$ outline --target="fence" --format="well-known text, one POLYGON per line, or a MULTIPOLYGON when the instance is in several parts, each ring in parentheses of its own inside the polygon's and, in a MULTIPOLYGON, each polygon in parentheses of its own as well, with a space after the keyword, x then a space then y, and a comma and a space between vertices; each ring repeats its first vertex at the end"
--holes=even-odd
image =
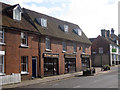
POLYGON ((11 75, 0 76, 0 85, 10 84, 14 83, 18 83, 21 82, 21 74, 14 74, 14 73, 11 75))

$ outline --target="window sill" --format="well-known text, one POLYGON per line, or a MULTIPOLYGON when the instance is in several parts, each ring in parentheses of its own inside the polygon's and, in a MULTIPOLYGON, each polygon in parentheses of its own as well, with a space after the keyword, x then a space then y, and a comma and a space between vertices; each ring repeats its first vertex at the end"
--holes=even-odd
POLYGON ((45 51, 51 52, 53 50, 47 49, 45 51))
POLYGON ((28 48, 30 46, 24 45, 21 44, 21 47, 26 48, 28 48))
POLYGON ((67 51, 62 51, 64 53, 67 51))
POLYGON ((1 43, 0 41, 0 45, 7 45, 5 43, 1 43))
POLYGON ((22 75, 26 75, 30 73, 28 72, 21 72, 22 75))
POLYGON ((0 76, 5 76, 7 74, 3 73, 0 73, 0 76))

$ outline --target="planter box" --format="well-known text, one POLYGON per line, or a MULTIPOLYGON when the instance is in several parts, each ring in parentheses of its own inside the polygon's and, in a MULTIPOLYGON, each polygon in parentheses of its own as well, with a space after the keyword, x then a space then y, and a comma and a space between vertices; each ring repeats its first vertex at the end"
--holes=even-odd
POLYGON ((84 70, 83 72, 83 76, 90 76, 95 74, 95 69, 91 69, 89 70, 84 70))

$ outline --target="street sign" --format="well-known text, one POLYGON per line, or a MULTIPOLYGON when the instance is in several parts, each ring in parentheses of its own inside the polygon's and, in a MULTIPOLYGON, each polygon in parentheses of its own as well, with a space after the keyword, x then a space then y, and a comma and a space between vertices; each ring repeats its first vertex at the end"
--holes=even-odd
POLYGON ((99 54, 103 54, 103 48, 101 46, 99 49, 99 54))

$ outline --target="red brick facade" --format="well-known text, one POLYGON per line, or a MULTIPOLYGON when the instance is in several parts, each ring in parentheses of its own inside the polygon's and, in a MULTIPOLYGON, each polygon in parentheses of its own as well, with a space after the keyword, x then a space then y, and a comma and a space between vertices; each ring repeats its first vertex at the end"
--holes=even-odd
MULTIPOLYGON (((46 50, 45 46, 46 48, 45 41, 45 36, 41 36, 41 45, 40 43, 41 55, 40 61, 41 67, 41 71, 40 69, 41 73, 40 71, 41 74, 40 74, 42 78, 44 75, 44 68, 43 70, 44 66, 44 62, 43 53, 45 52, 54 53, 58 53, 59 55, 59 74, 64 74, 65 72, 65 61, 64 54, 65 54, 68 53, 66 54, 74 53, 73 45, 73 41, 67 41, 66 39, 67 45, 67 51, 65 52, 66 53, 62 52, 63 47, 62 46, 62 42, 66 40, 64 40, 50 37, 51 47, 51 51, 46 51, 46 50)), ((82 68, 81 64, 81 60, 82 48, 81 48, 84 44, 77 43, 77 47, 76 58, 76 71, 80 71, 82 68)), ((86 47, 86 53, 87 55, 91 55, 91 47, 90 45, 87 49, 86 47)))
MULTIPOLYGON (((33 77, 33 74, 38 74, 34 77, 44 77, 45 75, 45 64, 47 65, 47 59, 45 63, 45 59, 47 58, 53 60, 51 58, 56 55, 58 57, 54 57, 55 60, 57 58, 57 66, 57 75, 60 74, 64 74, 66 70, 66 63, 73 63, 75 68, 73 72, 82 70, 82 63, 81 54, 83 54, 90 56, 91 55, 91 43, 84 33, 79 27, 80 26, 71 23, 60 20, 57 19, 52 17, 31 11, 26 9, 22 9, 18 4, 13 6, 8 5, 6 4, 2 4, 2 9, 3 13, 1 14, 3 20, 1 25, 4 30, 4 37, 2 37, 1 33, 1 37, 4 38, 4 42, 2 40, 2 44, 0 41, 0 47, 2 47, 0 54, 5 52, 4 59, 4 72, 7 76, 13 73, 20 73, 22 77, 22 79, 28 79, 33 77), (19 21, 10 16, 10 12, 13 12, 15 7, 19 7, 22 12, 21 20, 19 21), (41 26, 36 20, 38 20, 38 17, 45 18, 48 22, 46 27, 41 26), (46 36, 49 37, 50 41, 50 50, 46 50, 46 36), (68 32, 63 31, 60 27, 61 25, 63 26, 67 25, 69 28, 68 32), (67 48, 66 52, 63 52, 63 41, 66 42, 66 48, 67 48), (52 54, 52 57, 43 57, 45 53, 52 54), (73 42, 77 43, 76 44, 77 51, 75 53, 74 50, 73 42), (68 61, 68 59, 73 59, 73 61, 69 62, 68 61), (83 53, 83 45, 85 48, 85 52, 83 53), (78 30, 80 33, 82 34, 78 34, 78 30), (33 62, 37 59, 37 62, 33 62), (25 42, 21 44, 21 42, 25 42), (23 69, 24 67, 25 69, 24 71, 23 69), (22 69, 23 71, 21 74, 22 69), (77 30, 76 32, 74 31, 77 30), (27 36, 27 41, 26 39, 27 36)), ((89 56, 87 59, 92 60, 89 56)), ((53 63, 50 63, 51 65, 54 64, 54 60, 53 63)), ((1 31, 2 32, 2 28, 1 31)))
POLYGON ((21 47, 21 32, 19 31, 13 30, 9 30, 5 29, 5 34, 4 32, 5 40, 5 45, 2 46, 2 51, 5 51, 4 64, 4 70, 5 74, 10 75, 8 74, 17 73, 21 73, 21 56, 28 56, 28 70, 29 74, 27 76, 31 77, 32 75, 32 56, 36 56, 39 64, 38 52, 39 48, 38 50, 38 45, 39 39, 37 35, 29 33, 28 31, 27 35, 28 33, 28 45, 29 47, 27 48, 21 47))

